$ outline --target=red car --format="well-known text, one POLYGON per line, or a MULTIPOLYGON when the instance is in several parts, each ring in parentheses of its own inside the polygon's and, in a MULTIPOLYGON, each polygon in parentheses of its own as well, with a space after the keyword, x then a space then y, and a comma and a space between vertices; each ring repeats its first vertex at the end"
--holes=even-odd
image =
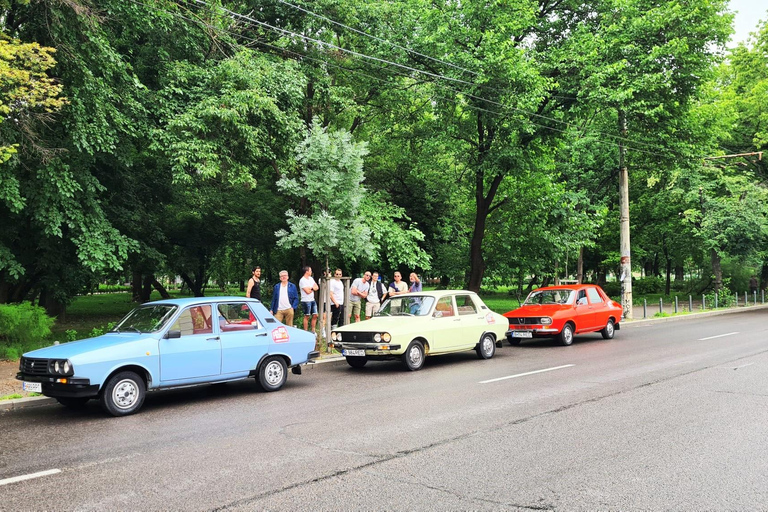
POLYGON ((518 345, 522 340, 541 337, 557 337, 562 345, 571 345, 575 334, 594 332, 600 332, 604 339, 613 339, 615 330, 620 329, 620 321, 622 317, 622 306, 608 297, 600 287, 589 284, 556 286, 539 288, 531 292, 520 307, 503 315, 509 319, 509 329, 506 334, 507 338, 511 345, 518 345))

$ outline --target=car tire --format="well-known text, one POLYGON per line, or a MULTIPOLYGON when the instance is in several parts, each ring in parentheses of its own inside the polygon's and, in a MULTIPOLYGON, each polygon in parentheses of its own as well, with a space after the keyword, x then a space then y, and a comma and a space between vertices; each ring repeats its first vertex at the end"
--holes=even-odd
POLYGON ((495 355, 496 344, 494 338, 491 334, 485 334, 480 341, 476 349, 477 354, 479 358, 484 359, 490 359, 495 355))
POLYGON ((117 417, 132 414, 138 411, 143 404, 146 394, 146 385, 143 379, 133 371, 123 371, 114 375, 108 380, 101 393, 101 404, 105 411, 112 415, 117 417))
POLYGON ((603 338, 604 339, 609 340, 614 338, 615 331, 614 322, 612 319, 609 319, 606 325, 600 332, 603 338))
POLYGON ((566 323, 558 336, 559 342, 564 346, 568 346, 573 343, 574 333, 574 326, 570 323, 566 323))
POLYGON ((66 407, 76 409, 83 408, 90 399, 89 397, 60 397, 55 399, 62 405, 66 407))
POLYGON ((282 388, 287 380, 287 366, 284 359, 278 356, 270 356, 263 361, 259 368, 257 381, 262 389, 269 392, 276 391, 282 388))
POLYGON ((511 346, 516 346, 520 345, 522 339, 509 336, 506 338, 511 346))
POLYGON ((366 356, 350 356, 345 358, 349 366, 353 368, 363 368, 366 364, 368 360, 366 356))
POLYGON ((410 371, 418 371, 423 367, 425 359, 425 352, 423 342, 414 339, 408 346, 406 350, 402 355, 402 361, 406 369, 410 371))

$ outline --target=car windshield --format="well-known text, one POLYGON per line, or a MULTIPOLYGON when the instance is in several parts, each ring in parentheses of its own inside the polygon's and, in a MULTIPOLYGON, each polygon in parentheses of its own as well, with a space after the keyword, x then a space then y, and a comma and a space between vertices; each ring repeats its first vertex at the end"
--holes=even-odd
POLYGON ((385 300, 378 312, 376 316, 427 316, 433 305, 435 300, 432 296, 414 295, 390 298, 385 300))
POLYGON ((148 333, 155 332, 161 329, 177 309, 175 305, 148 305, 134 309, 115 326, 111 332, 133 332, 148 333))
POLYGON ((545 304, 572 304, 575 296, 575 291, 564 289, 558 290, 549 290, 535 291, 531 292, 522 305, 545 304))

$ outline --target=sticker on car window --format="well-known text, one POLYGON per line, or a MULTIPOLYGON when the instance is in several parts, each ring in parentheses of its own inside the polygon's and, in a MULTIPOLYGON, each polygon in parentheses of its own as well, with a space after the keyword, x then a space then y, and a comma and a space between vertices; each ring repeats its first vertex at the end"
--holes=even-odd
POLYGON ((487 324, 491 325, 496 323, 495 317, 494 317, 492 313, 490 313, 485 316, 487 324))
POLYGON ((272 333, 273 342, 278 343, 283 343, 289 341, 289 333, 285 327, 281 326, 273 330, 272 333))

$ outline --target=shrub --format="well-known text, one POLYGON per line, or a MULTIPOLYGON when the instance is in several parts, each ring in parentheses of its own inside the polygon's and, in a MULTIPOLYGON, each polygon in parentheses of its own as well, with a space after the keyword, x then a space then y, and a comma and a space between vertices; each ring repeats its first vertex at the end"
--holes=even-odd
POLYGON ((602 287, 605 292, 608 296, 613 298, 621 296, 621 283, 617 281, 612 281, 610 282, 606 282, 602 287))
POLYGON ((22 353, 41 346, 50 335, 54 319, 48 316, 43 308, 26 303, 18 304, 0 304, 0 358, 9 359, 18 359, 22 353))
POLYGON ((645 295, 662 293, 665 288, 665 281, 661 277, 651 276, 642 279, 638 279, 633 282, 632 291, 639 295, 645 295))

